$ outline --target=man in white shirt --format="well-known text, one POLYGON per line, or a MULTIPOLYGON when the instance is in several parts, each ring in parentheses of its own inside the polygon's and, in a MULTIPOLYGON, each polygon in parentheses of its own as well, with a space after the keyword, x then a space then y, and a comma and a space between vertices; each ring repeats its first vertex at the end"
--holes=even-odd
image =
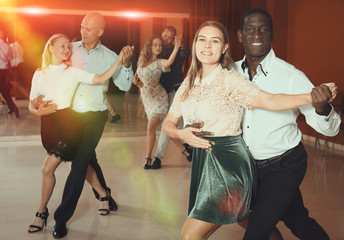
MULTIPOLYGON (((107 190, 107 197, 110 197, 110 189, 106 185, 102 172, 96 158, 95 149, 102 135, 108 115, 107 107, 104 95, 108 87, 108 83, 103 85, 89 85, 81 83, 76 91, 73 102, 73 109, 82 115, 83 135, 75 157, 72 163, 71 171, 66 181, 62 202, 54 214, 55 222, 53 236, 55 238, 62 238, 67 234, 66 223, 73 214, 82 190, 88 166, 89 164, 96 172, 99 180, 103 188, 107 190)), ((107 48, 100 43, 99 39, 103 34, 105 26, 105 19, 98 13, 91 13, 85 16, 81 24, 81 31, 82 41, 72 43, 72 65, 86 70, 92 73, 96 73, 101 74, 113 64, 119 56, 107 48)), ((112 80, 117 87, 123 91, 128 91, 131 87, 132 83, 133 73, 131 66, 131 60, 133 53, 133 47, 127 46, 122 49, 124 54, 123 63, 113 76, 112 80)), ((110 198, 110 210, 116 210, 118 205, 110 198)))
POLYGON ((11 48, 8 43, 4 41, 4 35, 2 30, 0 30, 0 92, 5 100, 7 104, 9 109, 8 113, 10 114, 14 112, 17 118, 19 117, 19 111, 12 99, 9 92, 10 90, 9 76, 9 72, 11 67, 10 63, 13 58, 13 52, 11 48))
POLYGON ((298 127, 296 121, 299 111, 305 116, 307 124, 319 132, 327 136, 334 136, 339 132, 340 118, 328 102, 332 96, 330 90, 325 86, 314 87, 305 74, 286 62, 276 57, 270 45, 273 38, 273 24, 270 14, 262 9, 250 9, 242 16, 238 33, 239 40, 244 46, 245 56, 243 60, 236 62, 238 72, 247 77, 262 90, 272 93, 298 94, 311 92, 313 103, 298 109, 276 112, 259 109, 246 109, 243 122, 243 137, 257 164, 258 169, 259 187, 257 196, 255 200, 252 213, 249 218, 244 240, 266 240, 278 222, 282 220, 299 239, 325 240, 330 238, 316 221, 308 216, 308 211, 304 205, 299 187, 305 174, 307 166, 307 154, 301 142, 302 133, 298 127))

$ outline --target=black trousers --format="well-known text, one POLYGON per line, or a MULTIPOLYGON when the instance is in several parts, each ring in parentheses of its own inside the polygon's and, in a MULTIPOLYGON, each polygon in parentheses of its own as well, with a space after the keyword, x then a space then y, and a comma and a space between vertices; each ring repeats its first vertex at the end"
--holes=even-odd
POLYGON ((307 166, 307 154, 301 142, 292 152, 285 156, 278 162, 262 168, 258 168, 259 182, 258 194, 252 212, 249 217, 247 228, 243 240, 268 240, 271 232, 279 221, 284 221, 285 225, 291 230, 294 235, 303 240, 328 240, 329 237, 319 224, 313 219, 309 217, 308 212, 303 203, 302 196, 299 187, 305 175, 307 166))
POLYGON ((0 92, 5 100, 8 106, 9 110, 12 110, 10 111, 15 112, 17 109, 17 107, 13 101, 9 93, 10 89, 9 85, 8 73, 8 69, 0 69, 0 92))
POLYGON ((101 169, 96 158, 95 150, 103 133, 104 127, 108 117, 107 111, 100 111, 98 112, 89 112, 80 114, 81 120, 83 127, 82 134, 82 138, 78 147, 74 160, 72 161, 71 170, 66 182, 62 198, 62 202, 55 212, 54 217, 57 222, 67 222, 72 216, 75 210, 77 203, 82 191, 86 176, 88 165, 91 165, 94 169, 101 184, 104 189, 107 189, 106 183, 101 169))

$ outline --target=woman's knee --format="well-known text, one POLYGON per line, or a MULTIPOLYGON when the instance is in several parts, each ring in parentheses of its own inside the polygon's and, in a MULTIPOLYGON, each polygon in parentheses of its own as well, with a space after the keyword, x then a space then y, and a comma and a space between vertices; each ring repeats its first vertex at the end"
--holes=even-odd
POLYGON ((186 232, 184 230, 181 234, 181 235, 180 239, 183 240, 202 240, 205 238, 200 238, 202 237, 196 235, 195 233, 191 232, 186 232))
POLYGON ((41 170, 43 178, 44 177, 53 176, 55 171, 55 168, 49 167, 51 166, 47 166, 43 165, 41 170))
POLYGON ((43 177, 52 176, 53 176, 56 169, 59 165, 61 162, 61 160, 53 155, 48 155, 45 160, 43 165, 41 169, 42 175, 43 177))
POLYGON ((192 220, 191 221, 187 221, 184 225, 181 234, 181 240, 205 240, 209 238, 212 233, 218 229, 220 225, 217 225, 206 223, 200 221, 196 221, 192 220))
POLYGON ((155 132, 157 128, 157 125, 153 123, 149 123, 147 126, 147 131, 151 132, 155 132))

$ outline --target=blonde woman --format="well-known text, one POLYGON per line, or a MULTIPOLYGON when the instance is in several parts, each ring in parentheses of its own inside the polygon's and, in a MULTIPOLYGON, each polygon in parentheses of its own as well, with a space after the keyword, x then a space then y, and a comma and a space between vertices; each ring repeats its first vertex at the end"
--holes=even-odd
MULTIPOLYGON (((70 66, 69 60, 71 55, 70 44, 68 37, 62 34, 55 34, 46 43, 42 57, 42 67, 35 72, 33 77, 30 95, 30 99, 29 108, 30 112, 41 117, 41 133, 42 143, 47 152, 47 155, 42 167, 42 180, 41 201, 34 219, 27 231, 31 233, 41 231, 46 223, 49 215, 47 205, 53 191, 55 184, 55 171, 62 161, 71 161, 78 144, 80 137, 80 125, 78 121, 78 114, 70 108, 73 96, 79 82, 90 84, 105 84, 114 73, 122 62, 122 54, 120 54, 118 59, 107 71, 100 75, 89 73, 83 70, 70 66), (44 99, 40 99, 43 94, 44 99)), ((100 194, 101 206, 99 210, 99 215, 105 215, 109 214, 108 196, 106 190, 102 188, 97 177, 89 177, 91 186, 100 194)), ((89 172, 95 174, 93 170, 89 172)))
POLYGON ((145 44, 143 49, 140 54, 137 71, 134 77, 133 83, 141 88, 142 101, 148 118, 147 133, 147 149, 144 167, 144 169, 149 169, 151 168, 156 169, 160 168, 161 162, 156 160, 152 165, 152 152, 155 144, 157 127, 159 126, 167 114, 168 110, 168 95, 166 91, 159 82, 162 72, 169 71, 169 68, 174 61, 181 43, 181 37, 175 37, 175 45, 172 53, 168 59, 160 59, 158 56, 162 53, 163 41, 160 36, 152 36, 145 44), (140 84, 138 83, 138 79, 140 79, 140 84))

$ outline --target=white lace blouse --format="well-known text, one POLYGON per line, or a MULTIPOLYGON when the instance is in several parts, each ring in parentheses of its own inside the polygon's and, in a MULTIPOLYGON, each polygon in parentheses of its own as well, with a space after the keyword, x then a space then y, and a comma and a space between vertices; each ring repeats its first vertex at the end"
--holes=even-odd
POLYGON ((183 99, 183 94, 189 84, 189 79, 186 78, 177 92, 169 112, 177 118, 182 116, 186 122, 195 123, 204 122, 203 130, 213 132, 215 136, 236 136, 242 133, 241 125, 243 113, 243 108, 251 105, 254 96, 258 94, 259 89, 246 78, 241 75, 235 70, 231 70, 223 69, 220 64, 214 71, 205 78, 200 81, 199 76, 195 80, 194 85, 185 99, 183 99))

